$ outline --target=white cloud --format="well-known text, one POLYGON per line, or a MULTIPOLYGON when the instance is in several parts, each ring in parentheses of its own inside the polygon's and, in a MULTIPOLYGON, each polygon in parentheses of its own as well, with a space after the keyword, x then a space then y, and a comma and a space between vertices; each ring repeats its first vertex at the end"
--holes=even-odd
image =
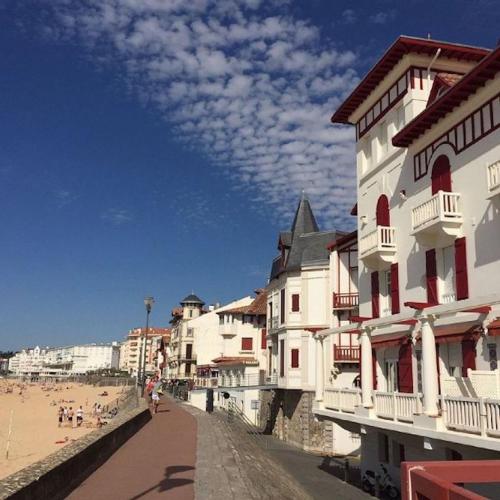
POLYGON ((357 22, 357 17, 356 12, 352 9, 347 9, 342 12, 341 17, 343 23, 348 24, 353 24, 357 22))
POLYGON ((100 215, 101 219, 106 222, 113 224, 111 225, 119 226, 129 222, 133 220, 132 216, 128 210, 115 208, 109 208, 100 215))
POLYGON ((382 11, 372 15, 369 17, 369 21, 374 24, 380 24, 382 25, 395 19, 396 15, 396 11, 395 10, 391 10, 386 12, 382 12, 382 11))
MULTIPOLYGON (((285 1, 237 0, 51 0, 47 5, 54 21, 47 28, 65 38, 79 38, 96 61, 112 60, 121 64, 124 79, 141 99, 156 106, 170 124, 178 139, 191 148, 197 148, 214 163, 224 168, 236 189, 240 184, 256 193, 252 197, 260 211, 264 201, 282 215, 293 213, 301 189, 306 189, 314 206, 328 225, 339 225, 348 220, 348 208, 353 204, 355 181, 354 134, 352 130, 332 126, 329 121, 331 114, 359 79, 352 67, 357 57, 352 51, 340 50, 330 42, 322 41, 320 30, 309 22, 292 17, 282 5, 285 1)), ((111 209, 102 215, 103 219, 118 224, 130 221, 130 216, 125 210, 111 209)), ((356 13, 348 8, 341 16, 347 24, 356 20, 356 13)))

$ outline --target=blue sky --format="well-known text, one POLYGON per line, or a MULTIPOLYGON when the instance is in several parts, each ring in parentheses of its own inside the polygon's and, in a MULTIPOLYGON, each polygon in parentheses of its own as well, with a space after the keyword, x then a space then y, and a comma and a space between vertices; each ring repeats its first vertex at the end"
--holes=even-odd
POLYGON ((375 1, 197 0, 152 0, 20 1, 0 0, 0 161, 1 222, 0 349, 119 339, 144 321, 143 296, 151 294, 157 298, 151 321, 157 326, 167 325, 172 307, 192 290, 208 303, 238 298, 265 284, 270 263, 275 254, 277 231, 289 227, 301 189, 306 189, 323 228, 351 229, 353 222, 346 212, 354 201, 353 131, 329 125, 329 116, 376 59, 399 34, 414 35, 491 47, 497 42, 500 9, 496 1, 375 1))

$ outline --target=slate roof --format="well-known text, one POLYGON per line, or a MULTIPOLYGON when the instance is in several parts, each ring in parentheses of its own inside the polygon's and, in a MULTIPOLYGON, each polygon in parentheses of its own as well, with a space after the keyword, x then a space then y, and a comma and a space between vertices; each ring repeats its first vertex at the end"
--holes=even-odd
POLYGON ((290 235, 290 245, 284 247, 288 249, 287 254, 285 262, 281 255, 274 259, 271 267, 270 280, 277 277, 283 272, 287 272, 299 270, 305 265, 328 261, 329 257, 328 244, 336 238, 346 233, 333 230, 332 231, 321 232, 314 216, 309 200, 303 195, 297 208, 290 232, 280 232, 280 240, 283 244, 283 235, 290 235))
POLYGON ((205 303, 198 297, 194 294, 190 294, 181 301, 180 304, 183 305, 188 303, 192 303, 204 305, 205 303))

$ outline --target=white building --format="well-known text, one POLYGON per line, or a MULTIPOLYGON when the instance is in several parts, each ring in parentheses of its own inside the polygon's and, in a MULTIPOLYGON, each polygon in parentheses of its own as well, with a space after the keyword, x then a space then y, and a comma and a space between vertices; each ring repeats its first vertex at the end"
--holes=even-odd
POLYGON ((18 376, 25 376, 36 377, 40 375, 43 370, 43 365, 47 348, 41 348, 37 346, 33 348, 27 348, 15 354, 13 357, 9 359, 9 371, 18 376))
POLYGON ((125 340, 121 345, 120 350, 120 369, 129 372, 129 374, 135 377, 137 376, 138 370, 144 361, 144 350, 146 345, 145 361, 146 359, 146 373, 150 374, 162 372, 165 363, 164 356, 164 345, 169 343, 171 331, 169 328, 154 327, 149 327, 146 340, 146 328, 141 327, 130 330, 125 340))
POLYGON ((404 460, 487 459, 497 457, 500 446, 500 376, 496 360, 499 347, 500 287, 497 277, 500 270, 500 77, 500 48, 492 50, 400 36, 335 113, 331 121, 355 125, 357 142, 357 195, 359 262, 359 317, 354 325, 334 327, 318 336, 318 367, 324 362, 326 339, 356 329, 361 343, 361 391, 325 390, 324 380, 318 379, 316 413, 362 435, 362 468, 376 471, 382 462, 398 484, 400 463, 404 460))
MULTIPOLYGON (((269 284, 267 288, 268 300, 268 338, 267 343, 270 356, 269 372, 277 376, 277 386, 271 406, 277 414, 272 417, 275 422, 273 433, 284 440, 308 450, 326 453, 348 453, 359 447, 359 443, 355 443, 349 434, 332 425, 330 421, 325 424, 317 421, 312 412, 316 382, 316 344, 314 338, 315 333, 328 328, 336 321, 344 320, 340 310, 333 313, 333 293, 336 289, 330 274, 330 253, 327 247, 334 241, 346 235, 342 232, 334 231, 320 232, 308 200, 304 195, 300 202, 290 231, 280 233, 278 241, 279 256, 273 261, 269 284)), ((352 384, 357 372, 357 363, 353 362, 346 371, 349 375, 335 376, 334 383, 344 383, 352 384)), ((333 370, 333 359, 322 364, 322 371, 333 370)))
POLYGON ((194 294, 190 294, 180 302, 181 307, 174 308, 172 312, 170 345, 167 351, 167 377, 175 379, 184 379, 193 378, 196 373, 196 356, 193 349, 194 339, 194 333, 192 328, 188 327, 188 322, 201 316, 207 312, 203 307, 205 303, 198 297, 194 294))
POLYGON ((15 375, 33 377, 83 375, 90 371, 105 369, 118 368, 119 364, 120 347, 117 341, 109 344, 90 344, 51 348, 43 348, 37 347, 23 350, 10 359, 9 368, 15 375))

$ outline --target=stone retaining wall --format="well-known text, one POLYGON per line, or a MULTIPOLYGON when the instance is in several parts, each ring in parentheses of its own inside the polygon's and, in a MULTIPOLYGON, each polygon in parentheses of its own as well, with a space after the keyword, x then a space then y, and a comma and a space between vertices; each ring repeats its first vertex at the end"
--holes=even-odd
POLYGON ((138 403, 131 401, 128 408, 123 408, 119 414, 107 425, 88 434, 42 460, 15 473, 0 481, 0 500, 8 498, 14 500, 54 500, 63 499, 85 479, 101 465, 126 441, 152 418, 146 401, 141 399, 138 403))

